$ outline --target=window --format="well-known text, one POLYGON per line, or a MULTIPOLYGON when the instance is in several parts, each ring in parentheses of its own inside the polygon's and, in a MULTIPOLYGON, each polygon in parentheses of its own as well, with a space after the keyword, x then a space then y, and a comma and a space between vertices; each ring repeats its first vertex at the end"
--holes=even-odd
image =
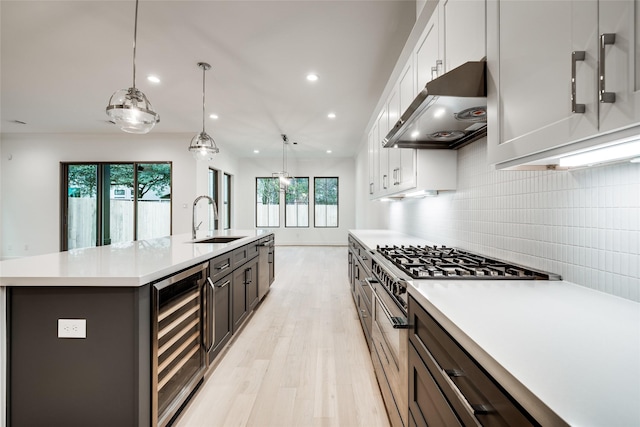
POLYGON ((270 177, 264 178, 256 177, 256 227, 279 227, 280 194, 279 179, 270 177))
POLYGON ((218 219, 214 219, 214 230, 217 230, 220 216, 222 213, 220 210, 221 207, 219 198, 218 197, 218 180, 219 172, 213 168, 209 168, 209 196, 214 200, 216 204, 216 208, 218 211, 218 219))
POLYGON ((308 198, 309 192, 309 178, 292 178, 289 186, 287 186, 285 194, 285 227, 309 227, 309 202, 308 198))
POLYGON ((224 212, 223 219, 223 227, 226 231, 231 228, 231 175, 225 173, 223 176, 223 208, 224 212))
POLYGON ((171 163, 61 163, 62 190, 61 215, 61 250, 107 245, 114 243, 153 238, 171 234, 171 163))
POLYGON ((315 208, 314 227, 338 227, 338 177, 328 177, 326 178, 314 178, 314 202, 315 208))

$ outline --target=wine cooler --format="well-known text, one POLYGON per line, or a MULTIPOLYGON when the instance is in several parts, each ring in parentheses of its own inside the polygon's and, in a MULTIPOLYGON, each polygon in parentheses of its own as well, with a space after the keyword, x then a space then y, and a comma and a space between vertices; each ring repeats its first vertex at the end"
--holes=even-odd
POLYGON ((162 427, 169 424, 193 391, 203 379, 206 366, 204 349, 202 345, 203 339, 202 289, 206 282, 208 262, 178 273, 154 284, 153 289, 154 318, 153 327, 153 335, 155 339, 153 343, 152 403, 155 425, 162 427))

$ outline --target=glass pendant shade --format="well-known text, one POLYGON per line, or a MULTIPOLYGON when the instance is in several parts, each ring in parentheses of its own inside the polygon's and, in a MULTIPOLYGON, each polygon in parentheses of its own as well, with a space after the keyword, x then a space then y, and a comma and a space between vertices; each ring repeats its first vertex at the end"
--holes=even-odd
POLYGON ((135 87, 136 75, 136 66, 135 62, 136 56, 137 25, 138 17, 138 7, 139 1, 136 0, 135 7, 134 26, 133 49, 133 85, 128 89, 121 89, 117 91, 112 95, 106 108, 106 112, 109 117, 122 131, 137 134, 147 134, 160 120, 159 116, 153 109, 145 94, 135 87))
POLYGON ((211 136, 206 133, 205 128, 205 74, 211 67, 208 63, 200 62, 196 65, 203 70, 202 97, 202 131, 191 139, 189 149, 196 160, 213 160, 215 154, 219 153, 219 150, 215 142, 211 136))
POLYGON ((219 153, 219 150, 214 141, 213 138, 203 131, 197 135, 192 138, 189 148, 189 150, 193 155, 196 160, 213 160, 215 154, 219 153))
POLYGON ((146 96, 138 89, 131 87, 132 88, 117 90, 111 97, 105 112, 110 118, 119 128, 125 132, 137 134, 144 134, 150 131, 160 119, 159 115, 154 110, 146 96))

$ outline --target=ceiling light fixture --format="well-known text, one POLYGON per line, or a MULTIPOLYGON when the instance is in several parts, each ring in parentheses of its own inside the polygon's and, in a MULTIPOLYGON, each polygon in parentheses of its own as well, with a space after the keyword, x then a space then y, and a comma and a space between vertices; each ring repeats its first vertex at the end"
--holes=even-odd
POLYGON ((317 74, 313 73, 309 73, 306 77, 308 81, 313 82, 318 81, 319 77, 317 74))
POLYGON ((203 127, 201 132, 192 138, 189 148, 196 160, 212 160, 215 154, 219 153, 219 150, 212 137, 207 134, 205 130, 205 74, 211 67, 208 63, 200 62, 197 64, 203 71, 202 112, 202 123, 203 127))
POLYGON ((145 94, 135 87, 136 68, 135 66, 136 48, 137 30, 138 0, 136 0, 133 51, 133 86, 127 89, 121 89, 117 91, 112 95, 106 108, 106 113, 115 124, 122 130, 129 133, 140 134, 146 134, 159 122, 160 118, 151 105, 145 94))
POLYGON ((148 81, 156 84, 160 83, 160 79, 156 76, 154 75, 150 75, 146 77, 148 81))
POLYGON ((327 117, 330 119, 334 119, 336 118, 336 114, 332 112, 330 113, 328 113, 327 117))
POLYGON ((291 184, 293 179, 286 170, 287 163, 286 160, 286 146, 288 143, 288 139, 285 133, 281 135, 283 142, 283 166, 281 171, 276 172, 272 173, 272 178, 279 178, 280 188, 281 193, 287 190, 285 189, 291 184))
POLYGON ((220 117, 216 114, 211 114, 210 113, 209 118, 214 119, 214 120, 219 118, 220 117))
POLYGON ((636 157, 640 154, 640 139, 635 139, 601 148, 588 151, 565 157, 559 159, 560 166, 567 167, 572 167, 587 166, 604 163, 618 161, 636 157))

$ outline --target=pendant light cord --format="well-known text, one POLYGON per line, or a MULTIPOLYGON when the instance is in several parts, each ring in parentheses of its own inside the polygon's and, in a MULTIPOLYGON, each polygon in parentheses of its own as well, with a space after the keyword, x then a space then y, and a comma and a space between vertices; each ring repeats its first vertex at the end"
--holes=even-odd
POLYGON ((205 75, 207 67, 206 66, 202 66, 203 72, 203 93, 202 97, 203 101, 202 110, 202 121, 203 131, 201 132, 205 133, 205 75))
POLYGON ((136 0, 135 10, 134 27, 133 53, 133 89, 135 89, 136 73, 136 66, 135 62, 136 58, 136 48, 137 32, 138 10, 138 0, 136 0))

